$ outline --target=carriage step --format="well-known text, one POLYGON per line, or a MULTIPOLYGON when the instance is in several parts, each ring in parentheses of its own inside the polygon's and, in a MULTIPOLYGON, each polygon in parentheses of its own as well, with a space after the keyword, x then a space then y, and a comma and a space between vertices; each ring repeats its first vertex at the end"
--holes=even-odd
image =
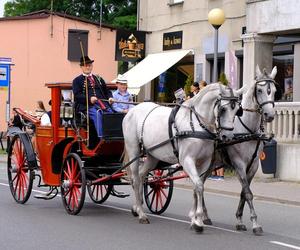
POLYGON ((119 198, 125 198, 131 195, 124 192, 117 191, 113 188, 111 192, 111 195, 114 196, 115 196, 119 198))
POLYGON ((50 200, 56 197, 58 193, 58 191, 57 187, 51 187, 48 193, 42 194, 38 194, 33 197, 37 199, 50 200))

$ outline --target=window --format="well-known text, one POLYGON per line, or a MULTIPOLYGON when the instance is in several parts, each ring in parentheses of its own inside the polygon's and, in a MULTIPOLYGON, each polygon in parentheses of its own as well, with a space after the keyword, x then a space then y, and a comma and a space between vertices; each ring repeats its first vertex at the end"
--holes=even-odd
POLYGON ((274 55, 273 58, 273 66, 277 66, 277 72, 278 72, 275 78, 275 80, 280 86, 283 93, 281 101, 293 101, 293 78, 294 72, 293 74, 294 62, 294 56, 293 54, 289 54, 287 55, 274 55))
POLYGON ((80 58, 82 55, 81 47, 80 43, 82 42, 82 46, 84 54, 84 55, 88 55, 88 32, 90 31, 84 30, 74 30, 70 29, 68 32, 68 60, 71 61, 75 62, 79 62, 80 58))

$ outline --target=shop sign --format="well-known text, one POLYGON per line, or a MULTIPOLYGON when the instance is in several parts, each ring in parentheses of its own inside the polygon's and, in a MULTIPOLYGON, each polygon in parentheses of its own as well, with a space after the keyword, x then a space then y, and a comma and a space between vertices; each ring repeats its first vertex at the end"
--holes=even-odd
POLYGON ((181 49, 182 47, 182 42, 183 32, 181 31, 177 31, 179 32, 174 32, 164 33, 163 36, 163 50, 181 49))
POLYGON ((138 61, 144 58, 145 56, 145 39, 146 33, 141 31, 133 31, 117 30, 116 37, 116 41, 115 60, 118 61, 128 61, 133 62, 138 61))
POLYGON ((0 89, 8 90, 6 89, 9 87, 10 79, 10 68, 12 64, 13 66, 12 59, 10 58, 4 57, 0 57, 0 89))

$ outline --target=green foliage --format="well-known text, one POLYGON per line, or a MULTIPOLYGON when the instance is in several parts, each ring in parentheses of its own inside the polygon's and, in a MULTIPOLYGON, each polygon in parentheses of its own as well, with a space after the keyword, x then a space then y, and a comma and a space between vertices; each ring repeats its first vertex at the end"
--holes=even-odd
MULTIPOLYGON (((135 30, 136 26, 137 0, 103 0, 102 11, 102 19, 103 23, 110 24, 121 28, 135 30)), ((81 17, 94 21, 99 22, 100 18, 100 0, 53 0, 53 11, 58 12, 62 12, 71 15, 81 17)), ((16 0, 5 3, 5 9, 4 16, 16 16, 23 15, 27 13, 45 9, 50 10, 51 8, 51 0, 16 0)))
POLYGON ((228 86, 228 82, 229 83, 225 73, 223 71, 220 75, 219 79, 219 83, 220 81, 223 85, 228 86))
POLYGON ((184 89, 186 96, 188 96, 190 94, 191 90, 190 90, 192 85, 194 81, 193 76, 189 75, 185 82, 184 89))

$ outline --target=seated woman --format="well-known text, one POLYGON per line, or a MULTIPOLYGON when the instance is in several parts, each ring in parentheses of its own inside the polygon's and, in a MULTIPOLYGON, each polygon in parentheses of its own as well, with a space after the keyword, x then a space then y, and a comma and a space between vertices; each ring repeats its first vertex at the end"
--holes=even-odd
POLYGON ((47 110, 46 110, 42 101, 38 101, 37 104, 36 115, 41 121, 40 125, 43 126, 51 126, 51 123, 50 118, 47 112, 47 110))
POLYGON ((127 88, 127 81, 124 76, 119 74, 117 78, 116 85, 117 83, 117 89, 113 94, 114 103, 112 105, 113 110, 120 113, 124 113, 126 114, 134 105, 126 103, 118 103, 118 101, 125 102, 132 102, 132 96, 128 93, 127 88))

